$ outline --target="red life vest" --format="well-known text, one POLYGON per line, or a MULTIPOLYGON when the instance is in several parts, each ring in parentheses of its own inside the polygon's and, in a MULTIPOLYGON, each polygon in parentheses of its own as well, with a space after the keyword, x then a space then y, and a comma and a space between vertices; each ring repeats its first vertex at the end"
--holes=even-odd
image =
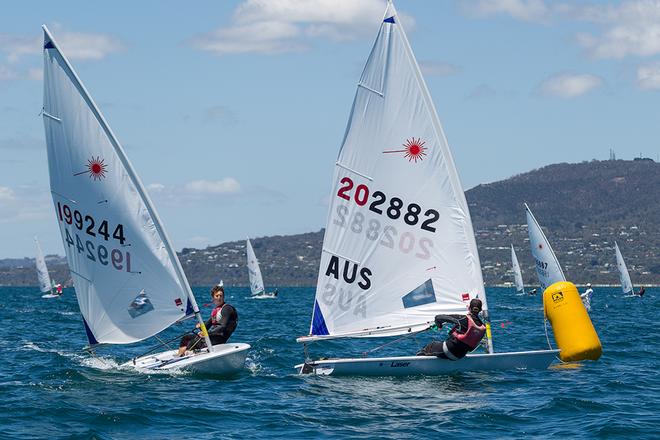
POLYGON ((480 342, 484 335, 486 331, 486 326, 482 324, 483 325, 477 325, 469 313, 466 316, 468 323, 468 327, 465 333, 459 333, 456 328, 452 333, 455 338, 468 346, 472 350, 476 348, 480 342))
POLYGON ((211 325, 219 325, 219 322, 221 318, 221 312, 222 308, 226 305, 226 303, 221 306, 215 307, 211 313, 211 325))

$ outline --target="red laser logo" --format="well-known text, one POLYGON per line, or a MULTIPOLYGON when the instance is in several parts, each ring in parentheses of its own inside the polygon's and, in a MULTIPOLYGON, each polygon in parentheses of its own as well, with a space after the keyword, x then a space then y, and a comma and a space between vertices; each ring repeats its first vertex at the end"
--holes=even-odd
POLYGON ((404 157, 408 159, 410 163, 413 161, 416 163, 423 160, 424 156, 426 156, 426 150, 429 148, 425 147, 424 148, 425 142, 420 139, 422 138, 414 138, 406 139, 406 142, 402 146, 405 148, 401 150, 386 150, 382 153, 404 153, 404 157))
POLYGON ((95 159, 92 155, 92 159, 88 159, 87 168, 86 170, 73 175, 75 176, 88 173, 89 177, 95 180, 95 181, 100 180, 106 177, 107 167, 108 166, 104 163, 104 159, 101 159, 98 155, 95 159))

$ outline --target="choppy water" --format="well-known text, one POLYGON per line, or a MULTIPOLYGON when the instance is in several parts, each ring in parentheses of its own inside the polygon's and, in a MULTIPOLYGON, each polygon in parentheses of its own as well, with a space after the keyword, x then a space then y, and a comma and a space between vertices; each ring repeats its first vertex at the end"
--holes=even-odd
MULTIPOLYGON (((148 348, 149 344, 99 349, 99 358, 92 358, 80 350, 87 343, 72 288, 66 289, 64 298, 44 301, 35 288, 0 288, 0 350, 0 438, 100 438, 104 439, 255 438, 440 438, 448 435, 495 438, 616 438, 651 438, 660 436, 660 403, 658 305, 659 289, 648 289, 645 298, 624 298, 618 289, 595 288, 591 316, 605 349, 600 361, 541 371, 470 373, 436 377, 384 378, 299 377, 291 367, 303 359, 302 347, 293 340, 308 330, 314 289, 280 289, 279 299, 247 299, 247 289, 228 288, 228 299, 240 312, 240 325, 231 340, 252 344, 245 372, 226 380, 181 373, 142 374, 120 369, 117 365, 148 348)), ((496 351, 546 348, 540 297, 516 297, 510 289, 488 289, 496 351)), ((334 355, 357 355, 376 346, 373 341, 317 343, 311 346, 314 357, 334 355)), ((431 334, 406 339, 374 354, 408 354, 427 343, 431 334)), ((162 338, 177 336, 191 323, 168 329, 162 338)), ((207 301, 207 288, 195 289, 200 304, 207 301)))

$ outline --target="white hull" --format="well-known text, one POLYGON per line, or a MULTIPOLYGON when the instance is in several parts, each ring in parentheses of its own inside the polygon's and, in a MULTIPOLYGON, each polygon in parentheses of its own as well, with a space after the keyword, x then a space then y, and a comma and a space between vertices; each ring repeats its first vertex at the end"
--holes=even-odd
POLYGON ((62 295, 60 294, 45 294, 41 296, 43 297, 41 298, 48 298, 46 299, 53 298, 58 298, 62 295))
POLYGON ((454 361, 427 356, 407 356, 397 357, 333 359, 314 361, 310 363, 295 366, 302 374, 333 375, 378 376, 433 375, 440 375, 450 373, 459 373, 472 371, 531 369, 547 369, 557 356, 560 350, 539 350, 535 351, 483 354, 469 354, 461 360, 454 361))
POLYGON ((267 293, 262 293, 250 296, 252 297, 250 298, 257 299, 270 299, 277 298, 277 296, 274 292, 271 292, 267 293))
POLYGON ((246 356, 250 345, 243 343, 227 343, 213 346, 213 351, 209 353, 205 351, 182 357, 177 357, 177 350, 171 350, 151 355, 143 356, 122 364, 122 367, 130 367, 139 370, 156 370, 158 371, 179 369, 184 370, 188 370, 200 373, 219 375, 230 375, 241 371, 244 367, 246 356))

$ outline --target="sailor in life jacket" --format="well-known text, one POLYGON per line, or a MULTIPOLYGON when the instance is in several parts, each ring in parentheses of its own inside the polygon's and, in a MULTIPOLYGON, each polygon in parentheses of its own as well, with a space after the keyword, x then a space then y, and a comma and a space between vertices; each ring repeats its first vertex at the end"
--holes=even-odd
POLYGON ((589 311, 591 310, 591 301, 593 293, 593 290, 590 282, 586 284, 587 289, 584 293, 580 294, 583 303, 586 310, 589 311))
POLYGON ((486 332, 486 326, 480 319, 479 314, 482 309, 482 301, 479 299, 472 299, 469 305, 469 311, 465 316, 455 315, 437 315, 435 318, 435 325, 440 329, 444 323, 453 323, 455 324, 445 341, 432 341, 416 354, 419 356, 436 356, 440 358, 452 360, 458 360, 464 357, 467 353, 472 351, 477 348, 486 332))
MULTIPOLYGON (((211 289, 212 301, 216 306, 211 313, 211 317, 205 323, 210 340, 212 345, 225 344, 236 328, 238 323, 238 314, 235 308, 224 301, 224 287, 222 281, 211 289)), ((181 339, 178 356, 183 356, 187 350, 199 349, 207 346, 203 337, 188 334, 181 339)), ((200 324, 197 324, 198 329, 200 324)))

